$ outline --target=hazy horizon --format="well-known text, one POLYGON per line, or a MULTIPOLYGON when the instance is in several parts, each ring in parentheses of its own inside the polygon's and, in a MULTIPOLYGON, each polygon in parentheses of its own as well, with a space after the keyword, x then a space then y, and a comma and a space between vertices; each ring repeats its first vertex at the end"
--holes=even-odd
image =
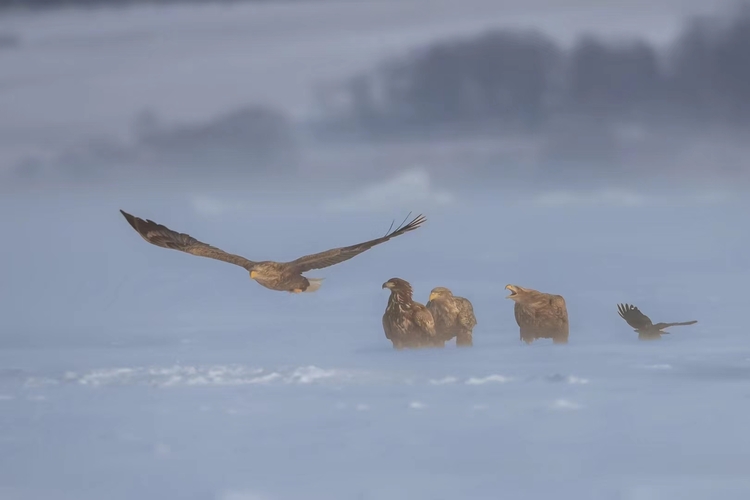
MULTIPOLYGON (((364 179, 383 180, 400 172, 426 168, 435 179, 454 184, 465 168, 482 184, 552 182, 574 187, 585 179, 613 187, 632 177, 697 186, 713 180, 729 186, 746 182, 746 130, 723 122, 697 129, 692 121, 664 115, 665 122, 621 116, 604 127, 566 112, 529 137, 514 128, 501 132, 480 123, 457 136, 456 124, 427 123, 404 129, 400 141, 351 140, 342 135, 322 133, 318 121, 333 111, 320 107, 321 91, 421 49, 473 38, 488 30, 517 32, 532 29, 567 51, 587 33, 606 43, 629 40, 652 44, 660 59, 685 31, 692 15, 711 14, 725 20, 731 11, 728 5, 657 3, 649 7, 620 4, 587 9, 579 15, 561 8, 540 10, 509 2, 502 8, 482 0, 474 0, 474 9, 461 9, 448 0, 432 3, 428 16, 420 15, 419 3, 316 2, 264 4, 137 6, 121 9, 45 11, 39 14, 14 12, 0 17, 0 32, 18 37, 17 45, 0 50, 0 62, 13 71, 0 81, 1 172, 8 190, 36 184, 121 185, 141 178, 143 185, 194 178, 196 183, 269 182, 301 175, 303 183, 333 181, 356 185, 364 179)), ((450 92, 450 88, 426 87, 425 91, 450 92)), ((450 95, 436 94, 437 106, 450 95)), ((358 129, 355 120, 343 128, 358 129)), ((462 71, 447 64, 444 71, 462 71)), ((481 56, 481 43, 472 55, 481 56)))

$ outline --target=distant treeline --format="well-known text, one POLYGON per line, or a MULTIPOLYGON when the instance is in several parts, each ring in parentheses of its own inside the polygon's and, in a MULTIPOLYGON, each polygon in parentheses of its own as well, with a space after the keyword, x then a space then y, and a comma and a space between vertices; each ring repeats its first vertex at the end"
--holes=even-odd
POLYGON ((341 87, 321 93, 321 101, 334 129, 349 130, 356 129, 375 135, 439 129, 498 127, 532 132, 561 119, 574 119, 595 123, 646 123, 685 127, 746 127, 750 125, 750 9, 746 4, 729 19, 700 18, 690 21, 681 34, 666 50, 660 50, 643 39, 618 44, 585 35, 570 49, 566 50, 544 35, 534 32, 494 31, 470 38, 439 42, 350 79, 341 87))
POLYGON ((10 172, 14 179, 28 182, 44 179, 109 179, 140 174, 178 173, 182 175, 197 175, 204 173, 218 177, 248 172, 268 177, 276 175, 294 175, 299 161, 299 146, 293 123, 280 111, 261 105, 249 105, 202 123, 178 125, 165 125, 150 111, 141 112, 133 125, 132 140, 124 142, 114 137, 94 137, 68 147, 52 158, 29 157, 19 162, 10 172))

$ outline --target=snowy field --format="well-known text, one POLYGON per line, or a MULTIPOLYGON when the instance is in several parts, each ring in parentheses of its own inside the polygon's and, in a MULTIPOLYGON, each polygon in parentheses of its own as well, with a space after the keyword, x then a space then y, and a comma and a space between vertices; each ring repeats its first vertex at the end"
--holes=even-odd
POLYGON ((586 198, 497 195, 496 200, 457 193, 454 204, 429 208, 426 226, 340 265, 311 275, 327 278, 316 294, 291 295, 262 289, 237 267, 147 245, 121 218, 118 208, 162 222, 220 247, 255 258, 286 258, 379 235, 401 212, 341 213, 262 200, 220 213, 203 211, 185 195, 111 194, 9 197, 0 202, 2 232, 20 239, 2 248, 0 303, 0 497, 7 499, 438 499, 471 498, 661 499, 746 498, 750 491, 750 437, 745 428, 750 404, 750 345, 747 340, 745 287, 750 275, 745 218, 747 203, 731 197, 705 202, 684 194, 661 202, 644 196, 623 203, 613 196, 586 198), (381 284, 395 275, 411 281, 423 302, 433 286, 444 285, 473 301, 478 319, 474 348, 395 352, 386 340, 379 322, 388 296, 381 284), (504 285, 515 283, 565 295, 571 319, 571 342, 566 346, 520 343, 504 285), (644 342, 617 316, 615 304, 632 301, 656 321, 699 320, 658 342, 644 342))
MULTIPOLYGON (((636 191, 570 188, 497 192, 448 185, 417 168, 351 192, 336 185, 269 193, 257 185, 167 190, 126 187, 47 187, 45 191, 0 191, 0 500, 659 500, 750 499, 750 344, 746 317, 750 263, 746 192, 694 188, 662 193, 650 185, 636 191), (337 266, 308 274, 327 279, 318 293, 293 295, 263 289, 240 268, 147 245, 125 222, 118 209, 157 221, 247 258, 282 260, 379 236, 411 210, 428 216, 425 226, 337 266), (380 285, 393 276, 409 280, 423 303, 434 286, 446 286, 473 302, 478 320, 473 348, 395 352, 383 335, 381 318, 389 294, 380 285), (505 286, 509 282, 565 296, 572 324, 569 345, 521 344, 505 286), (616 313, 617 302, 632 302, 655 321, 699 320, 695 326, 677 327, 660 342, 643 343, 616 313)), ((0 169, 28 155, 50 156, 95 134, 125 138, 136 113, 151 108, 169 123, 200 122, 253 102, 268 102, 301 119, 313 113, 310 90, 316 81, 345 76, 416 43, 493 26, 536 26, 566 42, 582 30, 615 35, 640 34, 660 43, 671 38, 681 25, 680 15, 706 8, 706 2, 625 2, 598 9, 583 0, 553 9, 544 2, 439 1, 425 2, 321 2, 60 12, 0 17, 0 32, 19 35, 20 46, 0 52, 0 169)))

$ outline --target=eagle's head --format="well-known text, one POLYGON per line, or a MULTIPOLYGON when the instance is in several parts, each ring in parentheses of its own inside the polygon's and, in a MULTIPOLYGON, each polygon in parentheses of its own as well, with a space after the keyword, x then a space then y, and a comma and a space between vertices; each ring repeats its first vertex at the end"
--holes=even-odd
POLYGON ((505 297, 517 302, 521 301, 530 294, 531 290, 525 288, 517 285, 509 284, 504 288, 510 291, 510 294, 505 297))
POLYGON ((405 280, 398 278, 391 278, 382 285, 383 289, 387 288, 391 290, 392 293, 399 292, 406 292, 411 293, 412 289, 411 285, 405 280))
POLYGON ((452 292, 448 288, 442 287, 434 287, 430 293, 428 301, 431 301, 436 299, 452 297, 453 296, 452 292))

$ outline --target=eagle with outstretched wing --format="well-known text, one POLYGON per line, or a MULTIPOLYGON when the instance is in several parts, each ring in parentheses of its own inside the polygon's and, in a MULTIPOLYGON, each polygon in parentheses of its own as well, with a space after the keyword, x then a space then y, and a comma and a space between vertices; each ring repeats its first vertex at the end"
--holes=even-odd
POLYGON ((350 246, 331 249, 323 252, 304 256, 289 262, 261 261, 252 261, 241 256, 228 253, 218 248, 202 242, 185 233, 179 233, 153 221, 139 218, 120 210, 127 221, 147 242, 157 246, 177 250, 198 256, 210 258, 237 265, 249 271, 251 278, 268 289, 296 293, 317 291, 322 284, 323 278, 308 278, 301 274, 307 271, 329 267, 350 259, 384 242, 418 228, 427 219, 421 215, 389 232, 385 236, 350 246))
POLYGON ((468 299, 454 295, 450 289, 443 287, 432 288, 426 307, 431 313, 434 319, 438 336, 446 342, 456 337, 456 346, 473 346, 473 329, 477 323, 472 304, 468 299))
POLYGON ((382 323, 386 338, 392 341, 394 349, 432 347, 443 347, 446 342, 437 336, 434 318, 428 309, 422 304, 413 300, 413 291, 411 285, 405 280, 398 278, 392 278, 381 285, 383 289, 387 288, 391 291, 385 312, 382 318, 382 323))
POLYGON ((660 323, 654 324, 649 317, 644 314, 635 306, 628 304, 617 304, 619 316, 623 318, 639 335, 639 340, 653 340, 660 339, 662 334, 668 334, 671 332, 663 331, 663 329, 673 326, 683 326, 696 324, 697 320, 684 322, 660 323))
POLYGON ((507 297, 515 302, 514 307, 515 318, 520 330, 520 339, 529 344, 540 338, 552 339, 555 344, 563 344, 568 342, 569 334, 569 323, 565 299, 560 295, 545 293, 515 285, 509 284, 505 288, 511 292, 507 297))

